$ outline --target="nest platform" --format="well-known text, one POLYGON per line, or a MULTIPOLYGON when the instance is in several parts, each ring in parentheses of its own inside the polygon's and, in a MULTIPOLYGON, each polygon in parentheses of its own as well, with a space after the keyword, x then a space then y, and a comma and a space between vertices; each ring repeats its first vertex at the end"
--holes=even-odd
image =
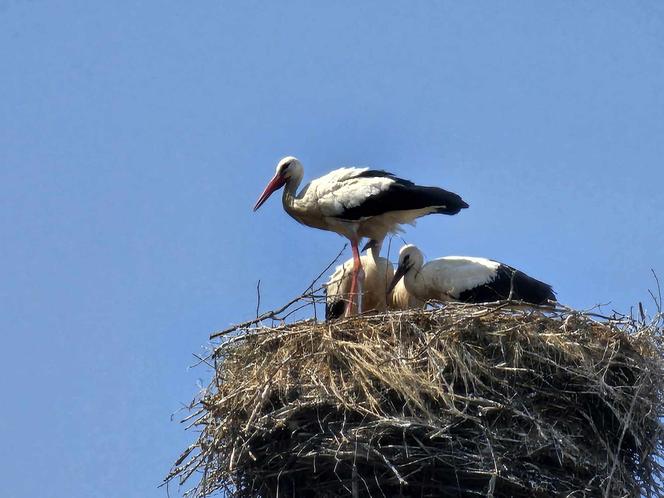
POLYGON ((664 496, 662 481, 664 386, 661 322, 607 319, 566 309, 516 308, 505 303, 491 306, 451 304, 439 308, 369 315, 324 324, 313 320, 273 327, 250 326, 224 338, 205 361, 212 369, 212 384, 197 397, 186 420, 198 438, 180 457, 167 478, 194 483, 189 494, 202 497, 217 494, 230 497, 510 497, 615 497, 664 496))

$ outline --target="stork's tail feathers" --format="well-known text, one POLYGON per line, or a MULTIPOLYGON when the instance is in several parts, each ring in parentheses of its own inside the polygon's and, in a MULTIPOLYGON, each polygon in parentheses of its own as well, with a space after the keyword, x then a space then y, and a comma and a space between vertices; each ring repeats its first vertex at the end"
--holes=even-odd
POLYGON ((453 215, 458 214, 461 210, 469 207, 469 204, 464 201, 461 196, 457 194, 438 187, 420 186, 414 186, 410 188, 410 194, 418 200, 414 204, 419 204, 423 207, 430 206, 436 208, 435 213, 440 214, 453 215))
POLYGON ((556 296, 551 286, 507 265, 501 264, 495 279, 491 282, 463 292, 459 295, 459 301, 471 303, 477 303, 497 301, 511 299, 538 305, 546 304, 550 301, 556 301, 556 296))
POLYGON ((506 297, 510 297, 510 290, 514 298, 534 304, 545 304, 549 301, 556 301, 556 297, 551 285, 536 279, 518 270, 505 266, 506 272, 505 271, 506 283, 509 281, 509 286, 505 289, 508 293, 506 297))
POLYGON ((437 208, 436 213, 441 214, 454 215, 460 213, 461 209, 465 209, 469 207, 469 204, 464 201, 459 195, 453 194, 458 198, 458 202, 454 203, 448 203, 446 207, 437 208))

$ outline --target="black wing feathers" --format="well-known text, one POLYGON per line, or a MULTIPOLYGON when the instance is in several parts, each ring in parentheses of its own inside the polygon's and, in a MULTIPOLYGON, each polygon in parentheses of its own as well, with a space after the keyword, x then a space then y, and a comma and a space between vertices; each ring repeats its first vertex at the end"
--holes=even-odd
POLYGON ((396 177, 391 173, 380 170, 367 170, 356 176, 371 178, 376 177, 389 178, 395 181, 387 189, 375 195, 366 198, 360 205, 346 209, 336 217, 343 219, 352 220, 379 215, 392 211, 412 210, 433 207, 437 208, 435 213, 452 215, 456 214, 462 209, 469 207, 459 195, 437 187, 419 186, 410 181, 396 177))
POLYGON ((408 180, 398 178, 392 173, 388 172, 384 170, 373 170, 369 169, 369 170, 364 171, 355 176, 355 178, 372 178, 376 177, 381 178, 390 178, 408 185, 415 185, 408 180))
POLYGON ((477 303, 504 300, 508 299, 511 291, 513 300, 519 300, 534 304, 544 304, 549 300, 555 301, 556 298, 551 286, 507 265, 501 264, 493 281, 488 283, 460 293, 459 297, 459 301, 471 303, 477 303))

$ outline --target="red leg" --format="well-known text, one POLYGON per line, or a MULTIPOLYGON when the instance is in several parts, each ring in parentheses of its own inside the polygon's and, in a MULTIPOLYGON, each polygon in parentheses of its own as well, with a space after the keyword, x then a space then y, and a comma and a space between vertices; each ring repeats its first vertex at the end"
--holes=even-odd
POLYGON ((352 314, 361 312, 359 304, 360 300, 359 294, 361 291, 358 280, 362 267, 358 245, 358 241, 352 239, 351 245, 354 263, 351 283, 350 298, 350 302, 346 309, 346 317, 351 316, 352 314))

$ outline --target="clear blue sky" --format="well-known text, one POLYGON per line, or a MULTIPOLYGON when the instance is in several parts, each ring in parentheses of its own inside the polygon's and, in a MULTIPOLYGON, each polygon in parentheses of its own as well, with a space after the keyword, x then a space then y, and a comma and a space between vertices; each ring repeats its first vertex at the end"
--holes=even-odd
POLYGON ((472 207, 455 217, 431 216, 406 232, 406 240, 420 245, 428 257, 456 254, 487 256, 509 263, 553 284, 562 302, 580 308, 603 302, 623 312, 640 299, 650 306, 646 289, 654 287, 650 267, 664 279, 664 56, 664 5, 660 2, 432 2, 341 2, 0 0, 0 328, 1 332, 0 494, 4 497, 162 497, 166 492, 155 488, 177 455, 194 438, 169 418, 210 376, 204 368, 187 369, 211 332, 254 315, 256 280, 262 279, 264 308, 275 307, 298 293, 344 244, 339 236, 299 226, 283 212, 277 195, 256 214, 250 210, 281 156, 293 154, 302 159, 309 180, 341 165, 371 165, 422 183, 442 186, 462 194, 472 207))

